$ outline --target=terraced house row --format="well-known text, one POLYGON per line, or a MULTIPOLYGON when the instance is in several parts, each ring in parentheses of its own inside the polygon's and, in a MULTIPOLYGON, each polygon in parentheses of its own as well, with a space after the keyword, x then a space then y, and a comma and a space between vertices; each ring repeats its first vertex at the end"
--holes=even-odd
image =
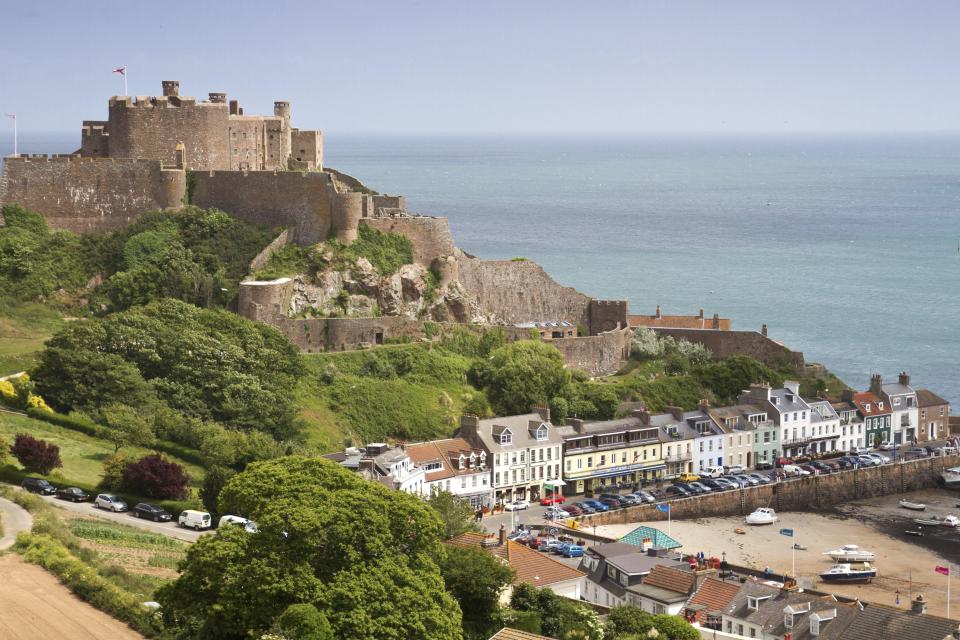
POLYGON ((484 419, 465 415, 454 438, 423 443, 391 446, 380 443, 327 456, 396 489, 426 496, 441 489, 465 498, 476 508, 521 499, 538 500, 554 489, 571 496, 619 485, 643 486, 718 466, 769 469, 778 458, 852 451, 888 443, 903 445, 946 437, 949 403, 927 390, 913 390, 908 374, 901 372, 896 383, 884 384, 879 374, 872 377, 868 392, 847 391, 840 402, 801 396, 798 382, 786 381, 781 389, 757 384, 742 392, 734 406, 713 407, 704 399, 693 411, 671 406, 658 415, 639 409, 624 417, 605 421, 586 421, 572 417, 565 425, 552 424, 548 406, 538 406, 529 414, 484 419))

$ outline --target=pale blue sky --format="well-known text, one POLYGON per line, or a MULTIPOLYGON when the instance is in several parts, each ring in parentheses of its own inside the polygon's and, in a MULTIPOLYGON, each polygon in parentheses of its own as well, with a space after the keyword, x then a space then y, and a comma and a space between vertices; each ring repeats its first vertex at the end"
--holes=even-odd
POLYGON ((295 125, 341 133, 371 132, 540 133, 899 131, 960 130, 960 11, 959 1, 808 0, 796 1, 524 1, 232 2, 1 1, 3 26, 0 41, 0 110, 19 112, 21 131, 77 130, 82 119, 105 118, 107 96, 122 92, 122 80, 109 70, 128 65, 131 94, 157 94, 162 79, 180 79, 182 94, 203 97, 210 91, 225 91, 252 112, 270 112, 274 98, 292 100, 295 125))

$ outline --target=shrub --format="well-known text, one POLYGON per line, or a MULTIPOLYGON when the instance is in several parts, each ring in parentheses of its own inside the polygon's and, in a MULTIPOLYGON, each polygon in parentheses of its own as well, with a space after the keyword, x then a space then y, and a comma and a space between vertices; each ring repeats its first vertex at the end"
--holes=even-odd
POLYGON ((277 626, 280 632, 288 638, 300 640, 333 640, 334 636, 329 622, 324 614, 319 611, 312 604, 295 604, 290 606, 278 617, 277 626))
POLYGON ((218 499, 220 493, 227 482, 236 473, 231 469, 217 465, 208 468, 205 476, 203 485, 200 491, 200 497, 205 509, 212 514, 219 515, 220 511, 218 507, 218 499))
POLYGON ((121 451, 118 451, 113 454, 108 456, 104 461, 103 476, 97 487, 105 490, 114 491, 120 490, 123 486, 123 475, 126 468, 133 460, 129 455, 121 451))
POLYGON ((140 495, 162 499, 182 499, 186 497, 189 478, 182 467, 177 464, 166 460, 156 453, 144 457, 137 461, 127 464, 122 475, 124 489, 140 495))
POLYGON ((47 476, 53 469, 62 467, 59 450, 57 445, 33 437, 28 434, 19 433, 15 437, 14 444, 11 448, 11 452, 28 472, 36 472, 47 476))

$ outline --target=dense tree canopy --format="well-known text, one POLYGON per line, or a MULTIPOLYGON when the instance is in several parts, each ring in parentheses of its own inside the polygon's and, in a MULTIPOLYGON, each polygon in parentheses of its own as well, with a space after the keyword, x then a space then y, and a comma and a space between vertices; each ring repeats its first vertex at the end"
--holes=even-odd
POLYGON ((512 581, 515 575, 514 571, 497 557, 483 550, 467 548, 451 548, 441 562, 440 567, 447 589, 456 599, 460 605, 463 615, 464 634, 467 639, 486 640, 502 626, 500 611, 500 594, 512 581))
POLYGON ((159 593, 168 622, 184 629, 196 629, 206 638, 240 639, 268 631, 290 604, 313 604, 329 621, 335 637, 348 640, 397 639, 456 640, 461 637, 461 612, 456 602, 445 590, 438 564, 443 558, 440 520, 422 500, 367 481, 327 460, 290 457, 253 464, 230 480, 220 494, 220 512, 243 515, 257 521, 261 532, 252 535, 235 526, 218 531, 217 535, 204 537, 189 550, 180 578, 159 593))
POLYGON ((570 373, 564 369, 563 357, 558 350, 551 345, 540 341, 517 341, 494 350, 488 361, 482 361, 484 366, 476 368, 473 372, 473 377, 480 386, 486 386, 489 399, 495 411, 500 415, 510 415, 528 413, 532 405, 539 403, 547 404, 552 397, 569 395, 570 373))
POLYGON ((293 387, 303 368, 298 350, 276 329, 249 321, 226 311, 201 309, 175 300, 168 299, 99 319, 73 323, 52 338, 40 355, 34 377, 39 393, 60 410, 85 409, 95 411, 118 399, 139 410, 161 402, 184 414, 204 420, 215 420, 242 429, 261 429, 283 438, 293 430, 293 387))

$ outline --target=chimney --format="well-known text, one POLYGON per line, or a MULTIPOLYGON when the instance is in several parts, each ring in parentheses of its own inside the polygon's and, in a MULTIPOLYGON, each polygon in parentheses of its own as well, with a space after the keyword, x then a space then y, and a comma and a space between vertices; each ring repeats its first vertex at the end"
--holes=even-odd
POLYGON ((505 544, 507 537, 507 533, 505 525, 501 523, 498 534, 498 542, 501 546, 505 544))
POLYGON ((229 115, 239 115, 239 105, 237 100, 229 100, 229 115))
POLYGON ((649 551, 652 547, 652 539, 648 537, 642 539, 641 546, 641 552, 645 553, 649 551))
POLYGON ((871 375, 869 391, 873 393, 878 396, 882 393, 882 376, 878 374, 871 375))
POLYGON ((640 420, 641 423, 645 425, 650 425, 650 413, 645 409, 638 409, 633 411, 632 410, 632 415, 640 420))
POLYGON ((546 422, 550 422, 550 410, 548 405, 544 404, 537 404, 532 407, 532 411, 539 414, 542 420, 546 422))
POLYGON ((209 92, 209 103, 226 103, 227 99, 227 94, 220 92, 209 92))
POLYGON ((170 97, 179 97, 179 81, 175 80, 162 80, 162 86, 163 96, 170 97))
POLYGON ((906 386, 910 386, 910 377, 908 373, 904 371, 900 372, 898 380, 900 385, 906 386))
POLYGON ((699 314, 698 318, 702 320, 704 319, 704 309, 702 308, 699 309, 699 314))
POLYGON ((710 407, 710 404, 708 399, 704 398, 699 401, 699 405, 700 410, 704 412, 708 412, 710 407))
POLYGON ((583 433, 584 421, 578 418, 568 418, 568 424, 574 428, 575 432, 581 434, 583 433))
POLYGON ((768 324, 764 323, 761 328, 761 334, 764 338, 768 336, 768 324))
POLYGON ((678 421, 683 419, 683 410, 681 407, 673 406, 668 406, 664 409, 669 413, 678 421))
POLYGON ((799 382, 791 380, 785 380, 784 383, 784 387, 792 392, 795 396, 799 396, 799 390, 800 386, 799 382))
POLYGON ((927 601, 924 599, 923 594, 919 594, 911 603, 911 612, 915 614, 925 614, 927 611, 927 601))
POLYGON ((460 422, 460 436, 469 441, 475 443, 478 437, 478 433, 480 424, 480 419, 475 415, 462 415, 460 422))
POLYGON ((655 317, 656 318, 661 318, 661 307, 659 304, 656 306, 655 317))
POLYGON ((719 314, 715 313, 712 320, 712 328, 718 330, 720 329, 720 323, 719 314))

